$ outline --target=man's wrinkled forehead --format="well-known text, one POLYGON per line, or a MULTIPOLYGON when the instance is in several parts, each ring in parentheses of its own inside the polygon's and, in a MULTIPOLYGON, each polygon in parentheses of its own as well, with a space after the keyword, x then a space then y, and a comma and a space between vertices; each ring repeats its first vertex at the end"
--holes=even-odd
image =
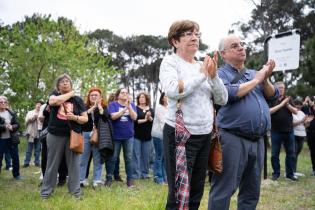
POLYGON ((241 40, 238 36, 234 35, 229 35, 231 36, 226 37, 224 44, 225 42, 225 46, 228 46, 234 43, 240 43, 241 41, 241 40))

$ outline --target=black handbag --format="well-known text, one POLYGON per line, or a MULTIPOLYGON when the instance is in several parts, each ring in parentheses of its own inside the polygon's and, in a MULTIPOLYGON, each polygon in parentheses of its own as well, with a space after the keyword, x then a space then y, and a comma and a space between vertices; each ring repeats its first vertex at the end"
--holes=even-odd
POLYGON ((39 136, 38 138, 40 142, 41 142, 46 139, 48 132, 48 128, 47 126, 44 130, 40 131, 39 136))

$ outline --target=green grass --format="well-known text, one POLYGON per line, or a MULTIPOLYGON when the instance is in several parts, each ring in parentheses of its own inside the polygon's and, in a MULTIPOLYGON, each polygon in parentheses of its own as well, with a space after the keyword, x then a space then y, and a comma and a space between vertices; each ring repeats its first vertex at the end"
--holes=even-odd
MULTIPOLYGON (((100 187, 95 190, 90 187, 82 188, 84 194, 83 199, 78 201, 71 197, 67 190, 67 186, 60 187, 56 187, 53 195, 47 200, 43 201, 40 197, 39 192, 40 188, 38 187, 40 172, 40 168, 31 165, 29 168, 21 168, 21 174, 25 179, 21 181, 17 181, 13 180, 11 172, 3 170, 0 175, 0 210, 87 210, 91 209, 96 210, 157 210, 164 209, 167 193, 167 186, 156 185, 152 179, 136 181, 136 189, 128 189, 125 183, 118 182, 114 182, 111 188, 100 187)), ((269 179, 263 180, 262 185, 260 201, 256 209, 263 210, 304 210, 315 209, 315 177, 310 176, 311 172, 311 166, 309 153, 306 145, 299 158, 298 171, 307 175, 301 178, 298 182, 292 182, 288 181, 283 177, 284 169, 284 152, 281 153, 281 177, 278 182, 274 182, 269 179)), ((203 210, 207 209, 208 194, 210 186, 207 182, 205 189, 200 209, 203 210)), ((20 145, 20 162, 23 163, 25 152, 25 140, 20 145)), ((236 201, 237 193, 231 198, 231 209, 236 209, 236 201)), ((270 155, 268 157, 268 177, 271 178, 270 155)), ((121 165, 121 174, 124 175, 124 169, 121 165)))

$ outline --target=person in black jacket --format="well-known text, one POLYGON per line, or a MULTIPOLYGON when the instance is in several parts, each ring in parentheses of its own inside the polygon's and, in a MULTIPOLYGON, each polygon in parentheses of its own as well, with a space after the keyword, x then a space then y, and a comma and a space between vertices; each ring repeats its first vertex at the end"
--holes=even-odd
POLYGON ((90 154, 92 152, 94 168, 93 166, 93 187, 95 187, 102 183, 101 179, 102 175, 102 170, 101 155, 99 149, 99 134, 100 130, 99 129, 100 121, 106 122, 109 120, 109 116, 105 100, 103 98, 101 88, 94 87, 89 89, 85 103, 88 115, 88 122, 84 125, 83 129, 84 141, 84 151, 80 158, 80 182, 81 186, 86 186, 88 183, 86 179, 86 175, 90 154), (97 142, 93 142, 90 140, 94 131, 97 137, 97 142))
POLYGON ((0 159, 2 159, 4 153, 8 150, 11 156, 12 160, 13 169, 12 172, 14 179, 19 180, 21 179, 19 168, 20 168, 19 161, 19 156, 18 145, 19 141, 18 138, 19 138, 17 133, 19 126, 16 115, 12 110, 8 108, 8 99, 4 96, 0 96, 0 159))

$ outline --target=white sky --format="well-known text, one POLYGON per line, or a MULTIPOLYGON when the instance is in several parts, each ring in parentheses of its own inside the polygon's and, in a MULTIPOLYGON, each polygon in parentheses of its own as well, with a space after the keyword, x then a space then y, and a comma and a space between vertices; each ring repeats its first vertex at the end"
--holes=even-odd
POLYGON ((202 41, 209 46, 210 50, 216 50, 220 39, 225 36, 233 23, 238 21, 245 22, 249 19, 253 5, 250 0, 154 0, 76 0, 0 0, 0 21, 5 24, 11 24, 17 21, 22 21, 25 15, 30 16, 35 13, 46 14, 51 14, 53 18, 63 16, 72 19, 81 32, 92 31, 96 29, 108 29, 119 35, 123 36, 140 35, 158 35, 167 36, 168 30, 170 26, 174 21, 182 19, 188 19, 196 21, 200 26, 200 30, 202 33, 202 41))

